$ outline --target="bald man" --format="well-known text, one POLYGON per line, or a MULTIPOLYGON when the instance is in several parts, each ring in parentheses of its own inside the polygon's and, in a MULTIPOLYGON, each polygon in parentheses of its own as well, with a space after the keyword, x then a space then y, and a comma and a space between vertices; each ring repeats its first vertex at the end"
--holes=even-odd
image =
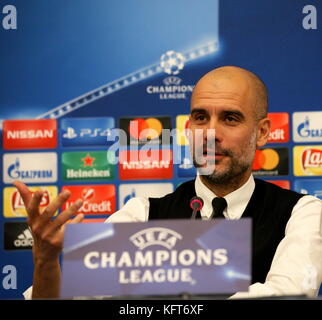
MULTIPOLYGON (((270 121, 267 117, 268 98, 265 85, 254 73, 238 67, 226 66, 214 70, 208 73, 199 80, 192 94, 189 126, 190 130, 189 138, 194 163, 199 172, 196 179, 183 183, 172 193, 162 198, 133 198, 119 211, 113 214, 106 222, 135 222, 159 219, 187 219, 191 217, 190 199, 197 195, 205 201, 199 218, 207 220, 217 216, 213 205, 219 201, 222 208, 222 215, 227 219, 238 219, 251 216, 253 223, 252 237, 253 241, 252 284, 247 293, 237 293, 232 297, 255 297, 279 295, 306 294, 310 296, 316 295, 322 279, 322 241, 320 228, 322 205, 320 200, 312 196, 305 196, 292 191, 283 189, 267 182, 252 178, 252 165, 256 149, 266 144, 270 130, 270 121)), ((29 224, 34 236, 34 245, 33 252, 35 264, 33 290, 29 289, 25 294, 26 298, 37 298, 51 298, 59 296, 60 271, 58 258, 61 253, 64 225, 77 211, 82 205, 81 200, 62 213, 54 221, 50 220, 54 213, 70 196, 69 191, 63 191, 48 207, 42 215, 38 212, 42 194, 36 191, 33 196, 25 185, 19 182, 15 182, 27 208, 29 224)), ((72 223, 80 222, 83 216, 78 214, 72 223)))

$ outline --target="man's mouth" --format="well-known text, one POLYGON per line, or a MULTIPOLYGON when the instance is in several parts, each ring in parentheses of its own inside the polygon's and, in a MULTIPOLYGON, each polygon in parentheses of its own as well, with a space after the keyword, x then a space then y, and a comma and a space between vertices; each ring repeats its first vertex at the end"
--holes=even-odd
POLYGON ((210 150, 206 150, 203 152, 203 156, 209 158, 213 158, 217 160, 219 160, 226 156, 226 154, 222 152, 217 152, 210 150))

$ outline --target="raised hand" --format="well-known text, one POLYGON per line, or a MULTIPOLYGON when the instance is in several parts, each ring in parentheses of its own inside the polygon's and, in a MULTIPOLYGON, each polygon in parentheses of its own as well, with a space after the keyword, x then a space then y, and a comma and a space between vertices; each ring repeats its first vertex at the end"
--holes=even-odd
MULTIPOLYGON (((82 201, 79 199, 74 204, 54 218, 55 212, 67 201, 71 194, 68 190, 62 192, 42 211, 40 211, 40 205, 43 194, 43 192, 39 190, 33 193, 28 188, 25 184, 17 180, 13 184, 18 190, 22 198, 28 215, 27 222, 31 230, 34 240, 33 251, 34 265, 35 263, 34 280, 33 297, 44 298, 52 297, 54 298, 59 296, 60 278, 59 256, 62 251, 65 225, 70 218, 75 215, 82 205, 82 201)), ((82 214, 78 214, 70 223, 78 223, 82 221, 84 217, 82 214)))

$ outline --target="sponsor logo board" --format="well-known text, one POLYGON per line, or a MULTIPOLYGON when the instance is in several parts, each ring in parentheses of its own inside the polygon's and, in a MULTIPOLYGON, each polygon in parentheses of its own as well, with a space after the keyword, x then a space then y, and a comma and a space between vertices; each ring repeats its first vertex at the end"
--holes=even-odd
POLYGON ((282 188, 286 189, 290 189, 290 181, 286 180, 266 180, 266 181, 274 184, 282 188))
POLYGON ((85 181, 92 180, 90 181, 110 180, 114 179, 115 175, 115 165, 110 163, 110 161, 114 164, 114 153, 106 151, 83 151, 81 152, 64 152, 62 155, 62 179, 65 181, 85 181))
POLYGON ((294 190, 300 193, 305 194, 312 195, 322 200, 322 179, 302 179, 300 180, 295 180, 294 183, 294 190))
POLYGON ((176 165, 177 169, 177 173, 178 177, 182 178, 189 177, 195 177, 197 173, 196 167, 195 169, 192 159, 189 147, 181 147, 181 150, 176 150, 181 153, 180 154, 176 153, 174 157, 175 157, 175 163, 179 163, 176 165))
POLYGON ((121 140, 121 145, 128 145, 147 144, 145 143, 161 145, 162 144, 170 144, 171 117, 165 116, 166 117, 156 117, 142 117, 120 118, 120 129, 125 131, 127 136, 126 141, 121 140))
POLYGON ((252 168, 254 176, 272 176, 289 175, 289 153, 288 148, 284 147, 280 147, 278 148, 268 148, 256 150, 256 152, 252 168))
POLYGON ((296 142, 322 142, 322 112, 318 111, 319 112, 293 112, 293 140, 296 142))
POLYGON ((322 176, 322 145, 308 145, 306 146, 298 146, 294 147, 293 151, 294 173, 295 176, 322 176))
POLYGON ((61 127, 62 133, 61 132, 62 145, 66 147, 75 146, 104 146, 109 144, 108 139, 111 135, 111 129, 113 129, 115 125, 114 118, 108 117, 98 117, 96 118, 70 118, 62 119, 61 123, 61 127))
POLYGON ((57 147, 57 124, 56 120, 52 119, 40 119, 38 120, 4 120, 3 125, 3 148, 7 150, 22 149, 51 149, 57 147))
POLYGON ((33 243, 33 238, 30 230, 27 223, 25 222, 5 222, 4 225, 4 249, 7 250, 28 250, 32 249, 33 243))
MULTIPOLYGON (((5 218, 27 217, 27 213, 22 199, 19 193, 16 188, 12 187, 6 187, 3 191, 3 199, 4 211, 3 213, 5 218)), ((29 190, 33 193, 37 190, 41 190, 44 192, 41 200, 40 207, 41 210, 47 207, 57 196, 57 186, 39 186, 35 187, 30 185, 29 190)))
POLYGON ((268 143, 285 143, 289 141, 289 114, 285 112, 286 113, 268 113, 268 117, 270 118, 271 122, 271 128, 268 143))
POLYGON ((161 179, 172 179, 173 175, 173 169, 172 150, 157 150, 139 151, 127 150, 125 151, 120 151, 120 157, 119 172, 120 180, 138 180, 161 179))
POLYGON ((3 159, 3 183, 11 183, 15 180, 19 180, 26 183, 49 183, 57 181, 57 154, 52 152, 45 152, 41 153, 16 153, 4 154, 3 159))
POLYGON ((177 138, 177 144, 181 146, 185 146, 189 145, 189 142, 185 132, 186 129, 188 129, 189 121, 189 115, 178 115, 176 118, 176 126, 177 132, 176 130, 177 138))
POLYGON ((82 199, 84 205, 79 209, 78 213, 82 213, 86 215, 107 215, 111 214, 115 212, 116 204, 116 194, 114 185, 75 185, 73 186, 63 186, 62 190, 68 189, 71 193, 71 197, 63 204, 62 210, 68 209, 77 199, 82 199))
POLYGON ((119 187, 119 208, 122 208, 129 199, 136 197, 153 197, 157 198, 162 197, 169 193, 173 192, 173 187, 172 183, 142 183, 138 184, 121 184, 119 187))

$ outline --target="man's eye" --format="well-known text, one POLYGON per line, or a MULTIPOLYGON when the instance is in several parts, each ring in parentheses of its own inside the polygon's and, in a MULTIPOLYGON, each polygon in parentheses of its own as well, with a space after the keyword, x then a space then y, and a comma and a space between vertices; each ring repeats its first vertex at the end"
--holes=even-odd
POLYGON ((236 122, 239 120, 232 116, 227 116, 226 119, 226 121, 231 123, 236 122))
POLYGON ((195 120, 200 121, 204 121, 206 119, 205 115, 196 115, 195 118, 195 120))

